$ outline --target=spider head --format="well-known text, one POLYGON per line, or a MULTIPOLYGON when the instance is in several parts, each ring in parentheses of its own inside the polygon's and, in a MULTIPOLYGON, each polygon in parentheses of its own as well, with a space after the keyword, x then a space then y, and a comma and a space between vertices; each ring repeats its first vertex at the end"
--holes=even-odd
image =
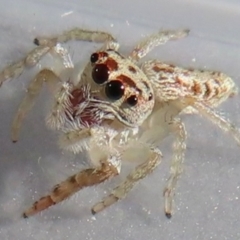
POLYGON ((145 119, 149 116, 152 111, 154 104, 153 90, 146 76, 136 64, 128 58, 125 58, 117 52, 113 50, 106 50, 93 53, 90 58, 90 62, 86 67, 81 76, 81 80, 71 93, 70 102, 70 116, 73 120, 76 119, 85 126, 101 125, 102 123, 111 121, 127 127, 137 127, 141 125, 145 119))
POLYGON ((153 90, 146 76, 138 66, 133 61, 128 58, 125 58, 115 51, 110 49, 110 50, 96 52, 91 55, 89 64, 87 81, 91 89, 91 97, 99 103, 99 108, 111 115, 123 124, 130 127, 136 127, 141 125, 143 121, 147 118, 152 111, 154 105, 153 90))

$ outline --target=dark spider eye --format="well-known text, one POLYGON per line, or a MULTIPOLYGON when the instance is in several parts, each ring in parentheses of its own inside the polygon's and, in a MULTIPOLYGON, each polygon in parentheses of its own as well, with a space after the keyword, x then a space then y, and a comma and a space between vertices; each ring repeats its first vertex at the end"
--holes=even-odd
POLYGON ((127 103, 131 106, 135 106, 137 104, 138 100, 138 99, 136 95, 134 95, 130 96, 127 100, 127 103))
POLYGON ((109 71, 108 67, 104 64, 98 64, 93 68, 92 73, 92 77, 95 83, 100 84, 102 84, 108 80, 109 75, 109 71))
POLYGON ((112 100, 117 100, 121 98, 124 94, 124 90, 125 90, 124 86, 121 81, 115 80, 112 81, 106 84, 105 92, 107 97, 112 100))
POLYGON ((93 53, 90 58, 90 61, 93 63, 97 62, 99 57, 98 53, 93 53))
POLYGON ((153 96, 151 92, 149 95, 148 101, 149 99, 149 101, 152 100, 153 96))

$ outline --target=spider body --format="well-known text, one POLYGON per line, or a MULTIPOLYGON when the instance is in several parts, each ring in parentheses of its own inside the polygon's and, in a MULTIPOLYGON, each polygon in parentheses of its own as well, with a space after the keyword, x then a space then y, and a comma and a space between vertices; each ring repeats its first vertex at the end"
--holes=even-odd
POLYGON ((168 31, 162 31, 145 39, 136 46, 127 58, 118 52, 119 46, 115 39, 108 33, 78 29, 74 29, 52 38, 38 38, 33 41, 38 46, 23 59, 5 68, 0 74, 0 84, 11 78, 17 78, 26 67, 34 67, 47 54, 51 54, 59 64, 41 70, 30 83, 25 97, 20 105, 12 126, 12 141, 17 142, 21 125, 23 120, 31 108, 43 85, 47 84, 50 88, 54 87, 53 106, 45 122, 49 127, 62 133, 60 140, 60 147, 78 153, 85 149, 87 150, 93 167, 79 172, 54 187, 51 192, 34 203, 32 207, 26 210, 22 216, 28 217, 64 200, 84 187, 93 186, 119 174, 121 170, 122 161, 142 160, 140 164, 128 175, 127 179, 114 189, 111 194, 92 207, 92 214, 97 213, 119 200, 124 198, 137 182, 152 172, 161 163, 162 155, 159 149, 159 145, 164 138, 170 134, 175 135, 170 175, 164 192, 165 202, 165 213, 167 217, 171 217, 174 191, 178 178, 182 171, 182 167, 186 145, 186 131, 183 123, 180 118, 180 114, 189 113, 196 113, 206 117, 223 130, 230 133, 239 145, 240 141, 239 130, 228 120, 219 115, 214 109, 230 97, 237 93, 237 88, 231 78, 220 72, 205 71, 182 68, 161 62, 157 60, 151 60, 141 64, 137 62, 155 47, 170 40, 174 40, 184 37, 188 34, 188 30, 168 31), (89 57, 89 61, 83 71, 79 71, 77 75, 73 73, 74 67, 69 54, 60 44, 71 40, 78 40, 103 43, 103 47, 89 57))

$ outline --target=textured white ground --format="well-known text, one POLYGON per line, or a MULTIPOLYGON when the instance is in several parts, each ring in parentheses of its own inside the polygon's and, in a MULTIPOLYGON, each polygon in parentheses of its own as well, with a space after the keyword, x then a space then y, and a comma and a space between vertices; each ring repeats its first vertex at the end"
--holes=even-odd
MULTIPOLYGON (((35 73, 29 71, 17 80, 6 82, 0 89, 0 240, 53 239, 72 239, 96 239, 100 240, 141 239, 145 240, 164 239, 182 239, 186 240, 201 239, 240 239, 240 158, 240 149, 231 138, 198 116, 190 116, 184 117, 189 134, 184 173, 179 182, 175 199, 175 213, 170 221, 163 215, 163 201, 162 192, 168 175, 171 152, 171 138, 160 146, 165 156, 162 165, 150 176, 139 184, 125 199, 93 218, 90 212, 91 206, 99 200, 114 186, 121 180, 123 176, 112 182, 84 190, 67 201, 27 220, 21 218, 21 213, 37 198, 43 195, 55 184, 84 167, 82 163, 83 156, 75 156, 70 153, 62 152, 58 148, 56 134, 47 130, 44 123, 44 118, 48 104, 47 94, 44 90, 35 107, 26 120, 18 143, 12 144, 10 140, 10 125, 17 107, 23 96, 28 82, 35 73)), ((139 38, 162 29, 190 28, 191 32, 188 38, 162 46, 150 54, 148 58, 156 58, 179 65, 211 69, 224 71, 235 79, 240 86, 240 35, 239 22, 240 6, 238 1, 189 1, 177 0, 119 1, 101 0, 84 1, 76 0, 69 1, 51 0, 34 1, 28 0, 0 0, 0 68, 11 62, 24 56, 33 46, 32 41, 35 36, 57 34, 64 30, 77 27, 102 30, 110 32, 120 40, 123 52, 127 52, 139 38)), ((78 43, 69 45, 75 61, 85 62, 91 52, 97 48, 96 44, 78 43)), ((234 123, 240 126, 239 98, 238 96, 221 106, 234 123)))

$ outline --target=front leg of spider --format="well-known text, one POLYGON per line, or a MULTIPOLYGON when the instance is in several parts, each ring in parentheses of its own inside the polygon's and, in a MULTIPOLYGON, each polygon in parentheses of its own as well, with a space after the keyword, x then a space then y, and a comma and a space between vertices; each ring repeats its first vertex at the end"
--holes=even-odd
POLYGON ((97 168, 91 168, 83 170, 78 173, 73 175, 54 187, 50 194, 43 197, 34 203, 32 207, 28 209, 23 213, 23 217, 25 218, 29 217, 46 209, 53 205, 63 201, 72 195, 85 187, 87 187, 99 184, 112 177, 116 175, 116 169, 112 166, 110 164, 102 163, 101 167, 97 168))

